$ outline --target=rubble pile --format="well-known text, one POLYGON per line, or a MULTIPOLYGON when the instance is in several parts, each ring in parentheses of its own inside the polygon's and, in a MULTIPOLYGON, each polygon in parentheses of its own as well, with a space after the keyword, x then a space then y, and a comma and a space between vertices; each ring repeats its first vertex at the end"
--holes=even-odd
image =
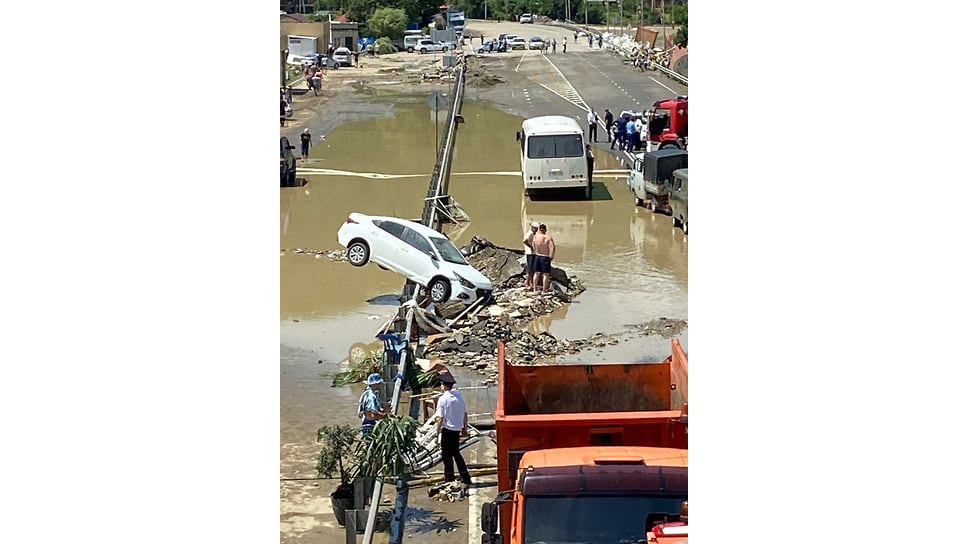
POLYGON ((444 502, 458 502, 464 500, 467 496, 467 491, 461 481, 452 481, 433 486, 428 489, 428 496, 436 500, 444 502))
POLYGON ((434 308, 435 313, 450 321, 451 332, 431 334, 425 340, 424 357, 444 359, 448 365, 464 366, 485 375, 484 385, 497 383, 497 342, 504 338, 509 360, 536 364, 550 364, 558 355, 578 353, 585 348, 602 348, 636 336, 656 335, 673 336, 680 333, 687 323, 683 320, 660 318, 647 323, 626 325, 625 330, 615 334, 596 333, 585 339, 559 339, 548 332, 536 333, 529 329, 535 317, 547 314, 568 303, 585 289, 577 277, 569 277, 564 270, 552 267, 551 292, 539 294, 524 286, 525 273, 523 251, 497 246, 483 238, 475 237, 462 250, 470 263, 484 274, 494 285, 493 304, 486 306, 479 305, 470 311, 461 303, 451 303, 434 308))

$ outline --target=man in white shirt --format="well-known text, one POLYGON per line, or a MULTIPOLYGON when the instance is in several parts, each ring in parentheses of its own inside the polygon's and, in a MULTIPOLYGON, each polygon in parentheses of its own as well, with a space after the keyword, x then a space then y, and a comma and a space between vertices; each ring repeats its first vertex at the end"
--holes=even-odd
POLYGON ((523 241, 525 247, 526 265, 526 291, 533 291, 537 290, 534 279, 535 273, 535 255, 533 245, 533 237, 538 230, 540 223, 533 221, 523 241))
POLYGON ((594 108, 590 108, 590 110, 587 116, 587 121, 589 126, 589 130, 588 141, 592 141, 597 142, 597 126, 599 118, 597 113, 595 112, 594 108))
POLYGON ((468 487, 472 482, 464 460, 461 455, 459 446, 460 438, 467 435, 467 412, 465 403, 459 392, 452 390, 455 380, 449 372, 442 372, 440 376, 440 384, 442 395, 438 400, 435 416, 435 421, 441 446, 445 482, 452 482, 455 478, 453 465, 455 460, 463 483, 468 487))

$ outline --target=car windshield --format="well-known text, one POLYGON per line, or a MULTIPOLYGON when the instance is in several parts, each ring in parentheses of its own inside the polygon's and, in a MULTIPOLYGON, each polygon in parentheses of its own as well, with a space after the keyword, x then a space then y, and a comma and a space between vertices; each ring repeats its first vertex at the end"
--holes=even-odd
POLYGON ((543 542, 593 544, 616 544, 620 542, 636 542, 645 537, 650 525, 678 515, 685 497, 623 496, 539 497, 527 497, 524 508, 524 544, 543 542))
POLYGON ((528 158, 536 158, 579 157, 583 156, 582 136, 577 134, 569 134, 567 135, 536 135, 528 138, 528 158))
POLYGON ((430 241, 432 242, 443 259, 448 262, 456 264, 468 264, 461 253, 451 241, 445 238, 435 237, 430 237, 430 241))

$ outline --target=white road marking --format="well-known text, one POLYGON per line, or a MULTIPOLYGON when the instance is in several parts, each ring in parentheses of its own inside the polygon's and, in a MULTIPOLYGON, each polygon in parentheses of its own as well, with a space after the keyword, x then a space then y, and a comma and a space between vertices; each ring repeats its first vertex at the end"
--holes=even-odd
POLYGON ((664 88, 675 94, 677 92, 672 89, 668 87, 660 82, 651 77, 648 79, 650 79, 664 88))
MULTIPOLYGON (((331 169, 311 168, 303 168, 297 167, 297 174, 304 175, 319 175, 360 177, 374 179, 428 178, 431 174, 389 174, 366 172, 355 172, 331 169)), ((519 171, 477 171, 473 172, 452 172, 450 176, 520 176, 523 174, 519 171)))
POLYGON ((518 64, 515 70, 515 72, 518 72, 518 68, 519 70, 521 64, 527 55, 528 51, 526 49, 523 55, 522 53, 521 59, 518 64))
POLYGON ((482 506, 483 502, 480 496, 478 489, 471 487, 468 491, 468 516, 467 520, 468 534, 468 544, 478 544, 481 542, 480 519, 482 506))

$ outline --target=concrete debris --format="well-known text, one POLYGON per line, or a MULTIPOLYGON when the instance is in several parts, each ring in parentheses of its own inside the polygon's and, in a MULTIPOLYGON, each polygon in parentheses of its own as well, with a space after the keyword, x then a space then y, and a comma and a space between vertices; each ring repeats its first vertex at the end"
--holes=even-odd
POLYGON ((462 482, 454 481, 431 486, 428 490, 428 496, 442 502, 456 502, 463 501, 468 495, 467 490, 462 482))

